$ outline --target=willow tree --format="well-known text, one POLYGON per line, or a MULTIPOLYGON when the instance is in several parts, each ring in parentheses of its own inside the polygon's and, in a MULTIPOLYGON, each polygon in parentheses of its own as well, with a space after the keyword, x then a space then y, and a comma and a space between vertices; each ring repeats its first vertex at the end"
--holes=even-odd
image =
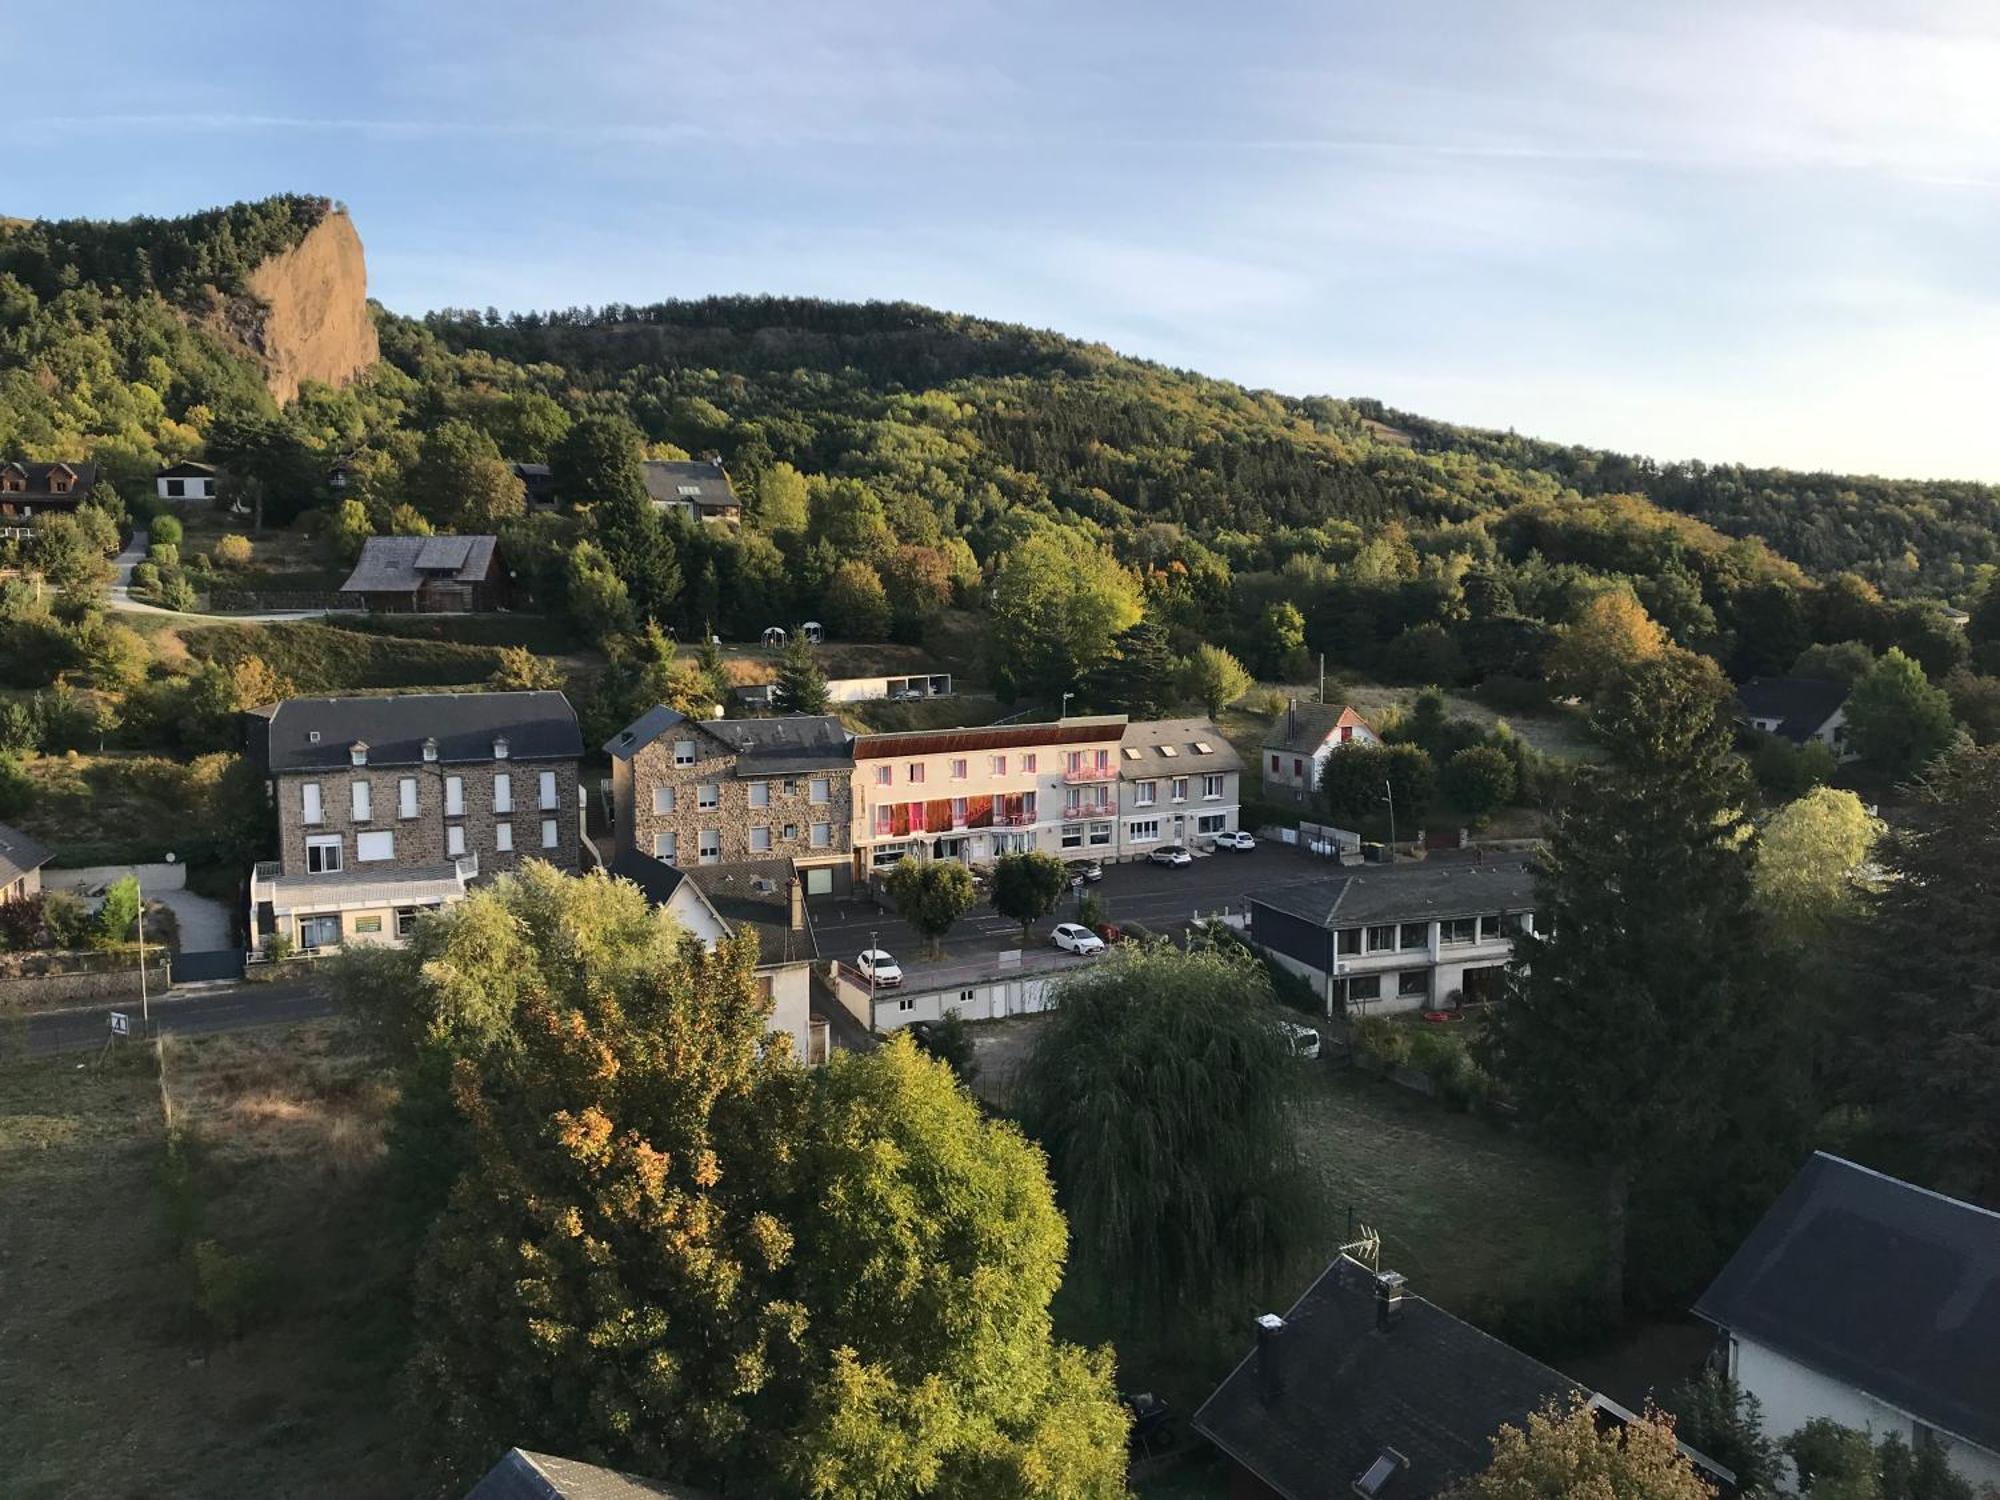
POLYGON ((1294 1107, 1301 1070, 1282 1036, 1268 980, 1259 962, 1238 948, 1199 947, 1188 953, 1157 945, 1128 947, 1065 980, 1028 1060, 1018 1098, 1021 1117, 1046 1150, 1079 1250, 1107 1285, 1139 1305, 1165 1310, 1217 1287, 1259 1280, 1314 1234, 1313 1197, 1296 1148, 1294 1107))

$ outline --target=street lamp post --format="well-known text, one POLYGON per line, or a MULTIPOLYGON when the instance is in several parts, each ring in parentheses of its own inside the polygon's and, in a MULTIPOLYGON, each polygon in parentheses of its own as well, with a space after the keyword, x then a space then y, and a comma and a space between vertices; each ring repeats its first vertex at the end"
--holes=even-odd
MULTIPOLYGON (((142 1032, 150 1035, 150 1018, 144 930, 144 899, 142 879, 135 866, 133 874, 138 897, 137 927, 139 972, 142 1003, 142 1032)), ((175 861, 175 854, 170 851, 165 854, 165 862, 171 866, 175 861)))
POLYGON ((1390 829, 1389 862, 1393 863, 1395 859, 1396 835, 1392 782, 1385 778, 1385 798, 1388 804, 1388 812, 1390 829))
POLYGON ((1065 691, 1062 695, 1062 701, 1059 715, 1059 719, 1066 719, 1068 703, 1071 699, 1075 695, 1073 691, 1065 691))

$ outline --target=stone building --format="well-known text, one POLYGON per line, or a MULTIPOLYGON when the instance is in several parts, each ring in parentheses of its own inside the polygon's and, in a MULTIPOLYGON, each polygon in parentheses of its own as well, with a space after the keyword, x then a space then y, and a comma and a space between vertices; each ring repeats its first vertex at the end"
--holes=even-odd
POLYGON ((670 865, 695 867, 789 858, 796 864, 807 895, 841 893, 850 888, 853 739, 836 717, 800 715, 765 719, 696 721, 662 705, 642 716, 603 747, 612 758, 615 834, 618 851, 634 851, 670 865))
POLYGON ((281 934, 302 949, 321 949, 351 942, 392 942, 408 932, 419 911, 449 903, 471 882, 509 871, 531 857, 574 872, 580 864, 581 835, 577 764, 583 748, 574 709, 560 692, 510 692, 287 700, 271 711, 264 729, 264 754, 279 827, 279 857, 253 873, 253 902, 260 932, 281 934))

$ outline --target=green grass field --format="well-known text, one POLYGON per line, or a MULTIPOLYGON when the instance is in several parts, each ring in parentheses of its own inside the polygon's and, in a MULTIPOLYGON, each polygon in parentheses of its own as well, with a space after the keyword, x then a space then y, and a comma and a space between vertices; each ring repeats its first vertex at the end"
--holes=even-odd
POLYGON ((386 1496, 413 1492, 400 1460, 395 1380, 404 1352, 403 1274, 380 1204, 381 1127, 390 1096, 372 1066, 338 1027, 327 1024, 272 1034, 215 1038, 169 1048, 169 1074, 180 1119, 194 1131, 202 1231, 254 1270, 257 1289, 242 1333, 224 1338, 196 1314, 190 1265, 170 1240, 163 1212, 161 1099, 150 1053, 140 1046, 108 1059, 66 1057, 0 1066, 0 1443, 10 1500, 135 1495, 386 1496))

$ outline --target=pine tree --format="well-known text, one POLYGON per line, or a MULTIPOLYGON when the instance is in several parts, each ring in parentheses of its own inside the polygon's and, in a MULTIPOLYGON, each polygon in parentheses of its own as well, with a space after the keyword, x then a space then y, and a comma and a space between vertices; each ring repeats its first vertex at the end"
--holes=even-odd
POLYGON ((777 677, 773 691, 773 705, 784 712, 819 715, 828 712, 829 700, 827 681, 811 645, 802 634, 791 637, 781 654, 777 677))
POLYGON ((1170 650, 1165 629, 1153 619, 1143 619, 1118 635, 1111 654, 1092 672, 1087 689, 1091 703, 1106 712, 1123 712, 1136 721, 1165 718, 1178 702, 1179 668, 1170 650))

